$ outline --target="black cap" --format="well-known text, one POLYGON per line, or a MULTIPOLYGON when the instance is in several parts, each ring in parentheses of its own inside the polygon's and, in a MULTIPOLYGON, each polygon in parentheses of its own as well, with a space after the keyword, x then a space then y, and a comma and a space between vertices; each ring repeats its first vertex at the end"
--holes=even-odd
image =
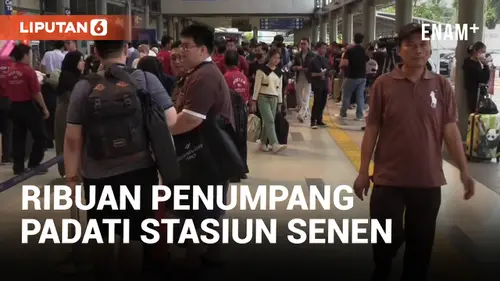
POLYGON ((284 37, 281 35, 279 34, 274 37, 274 41, 278 42, 282 42, 284 41, 284 37))
POLYGON ((424 27, 420 24, 415 23, 411 23, 406 25, 401 28, 398 34, 398 41, 400 45, 402 42, 410 37, 415 34, 422 34, 424 29, 425 30, 425 34, 430 37, 432 33, 432 29, 428 27, 424 27))

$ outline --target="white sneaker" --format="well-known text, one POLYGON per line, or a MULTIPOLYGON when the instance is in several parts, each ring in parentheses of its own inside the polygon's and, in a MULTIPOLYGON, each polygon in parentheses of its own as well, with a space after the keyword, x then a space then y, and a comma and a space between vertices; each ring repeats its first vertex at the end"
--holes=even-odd
POLYGON ((339 114, 335 114, 334 117, 338 119, 342 119, 343 120, 347 118, 348 117, 344 117, 339 114))
POLYGON ((272 152, 274 153, 278 153, 286 149, 287 147, 286 145, 278 144, 274 144, 272 147, 272 152))
POLYGON ((303 117, 299 115, 300 116, 297 116, 298 121, 301 123, 305 122, 304 121, 304 118, 303 117))
POLYGON ((358 117, 354 118, 354 121, 364 122, 366 120, 363 118, 356 118, 358 117))
POLYGON ((265 144, 260 143, 259 146, 259 150, 263 151, 264 152, 269 152, 270 150, 270 148, 265 144))

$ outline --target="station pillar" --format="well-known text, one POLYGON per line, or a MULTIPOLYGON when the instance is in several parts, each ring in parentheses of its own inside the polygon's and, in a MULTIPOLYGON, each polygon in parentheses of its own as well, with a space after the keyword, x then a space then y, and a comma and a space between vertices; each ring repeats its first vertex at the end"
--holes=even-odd
POLYGON ((318 42, 318 36, 319 34, 318 29, 318 25, 317 21, 313 20, 312 25, 312 29, 311 44, 316 44, 314 43, 318 42))
POLYGON ((174 18, 172 16, 168 16, 167 21, 167 35, 168 35, 175 39, 173 40, 178 40, 175 35, 175 29, 174 18))
POLYGON ((375 41, 376 37, 376 10, 375 1, 373 0, 364 0, 363 3, 363 22, 365 41, 366 45, 367 45, 375 41))
POLYGON ((320 22, 319 29, 320 27, 319 36, 319 41, 321 41, 326 42, 327 36, 327 21, 324 16, 325 15, 321 15, 320 18, 320 22))
MULTIPOLYGON (((485 0, 469 1, 471 0, 459 0, 458 10, 458 23, 463 25, 467 24, 469 27, 473 27, 474 25, 480 29, 475 30, 472 28, 466 28, 467 36, 467 40, 461 40, 457 41, 457 46, 455 51, 456 65, 460 66, 468 55, 467 50, 470 45, 477 41, 482 41, 484 32, 484 16, 485 0)), ((468 113, 467 104, 467 93, 465 92, 463 80, 463 71, 461 67, 456 67, 455 80, 455 91, 457 106, 459 117, 459 126, 464 142, 467 134, 468 113)))
POLYGON ((332 11, 329 14, 329 35, 330 43, 332 42, 336 42, 338 39, 338 17, 336 12, 332 11))
POLYGON ((159 13, 157 17, 156 23, 157 35, 157 39, 160 41, 164 33, 164 18, 162 13, 159 13))
MULTIPOLYGON (((65 11, 70 9, 70 1, 68 0, 57 0, 57 13, 62 15, 66 13, 67 12, 65 11)), ((1 1, 4 2, 6 1, 1 1)))
POLYGON ((396 9, 395 13, 396 25, 396 31, 399 31, 400 28, 407 24, 412 22, 413 5, 413 1, 411 0, 397 0, 395 4, 396 9))
POLYGON ((347 44, 348 44, 352 43, 353 39, 353 15, 352 8, 348 5, 344 5, 343 9, 342 24, 342 41, 347 44))
POLYGON ((5 15, 6 13, 6 6, 5 1, 0 1, 0 15, 5 15))
POLYGON ((253 39, 258 40, 256 41, 260 41, 258 39, 258 33, 259 35, 258 29, 255 25, 253 28, 252 26, 253 39))
MULTIPOLYGON (((101 1, 97 1, 96 0, 97 4, 96 10, 97 14, 102 15, 106 15, 107 13, 107 0, 103 0, 101 1)), ((127 15, 130 16, 130 15, 131 14, 127 15)))

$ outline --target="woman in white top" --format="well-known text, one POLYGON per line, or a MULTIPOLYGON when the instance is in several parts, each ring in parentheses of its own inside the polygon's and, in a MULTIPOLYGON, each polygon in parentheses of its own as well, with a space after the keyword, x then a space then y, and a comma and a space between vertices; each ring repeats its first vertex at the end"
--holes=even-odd
POLYGON ((277 108, 280 108, 283 100, 282 91, 282 84, 283 74, 281 70, 278 66, 281 60, 281 55, 278 49, 271 49, 269 53, 269 59, 268 63, 257 70, 255 77, 255 82, 253 96, 252 111, 256 113, 256 107, 258 107, 263 123, 263 129, 260 141, 259 149, 266 152, 271 150, 275 153, 279 152, 285 149, 286 145, 279 144, 275 129, 275 120, 277 108), (269 140, 270 147, 267 145, 269 140))

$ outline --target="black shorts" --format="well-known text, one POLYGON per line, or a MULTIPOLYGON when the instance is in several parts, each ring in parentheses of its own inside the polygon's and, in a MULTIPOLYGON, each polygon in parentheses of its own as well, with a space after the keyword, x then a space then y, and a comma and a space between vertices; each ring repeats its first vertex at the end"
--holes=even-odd
MULTIPOLYGON (((130 219, 130 239, 136 241, 140 241, 140 236, 144 234, 141 227, 142 221, 149 218, 154 218, 154 214, 152 208, 152 185, 159 185, 158 173, 155 167, 142 169, 111 177, 98 179, 92 179, 84 178, 83 181, 86 202, 89 202, 89 186, 96 185, 96 192, 95 207, 87 212, 87 219, 96 219, 99 224, 99 229, 104 239, 108 236, 108 226, 102 223, 103 219, 130 219), (141 200, 141 210, 134 210, 128 202, 125 210, 112 210, 110 206, 106 206, 101 210, 96 210, 98 203, 105 185, 110 185, 118 205, 120 207, 120 185, 126 185, 131 194, 133 194, 135 184, 141 186, 140 192, 141 200)), ((115 230, 117 235, 122 235, 122 225, 116 225, 115 230)))

